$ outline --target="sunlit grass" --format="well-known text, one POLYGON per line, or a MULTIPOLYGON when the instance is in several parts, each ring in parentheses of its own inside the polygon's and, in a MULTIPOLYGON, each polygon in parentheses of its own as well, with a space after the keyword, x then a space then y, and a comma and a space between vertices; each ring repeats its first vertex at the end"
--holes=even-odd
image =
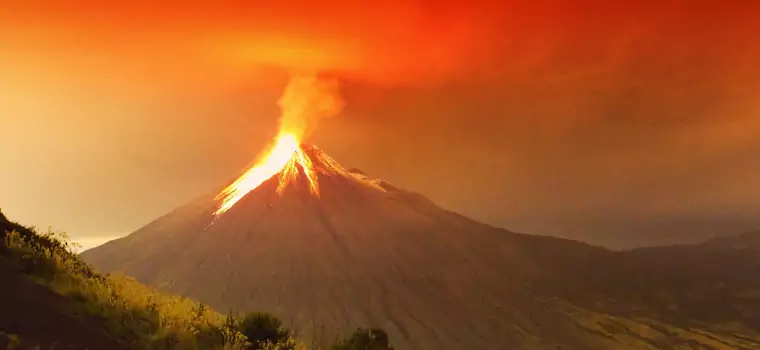
MULTIPOLYGON (((114 339, 129 344, 130 349, 210 349, 233 350, 307 350, 306 346, 292 337, 290 330, 283 327, 278 319, 266 313, 251 313, 237 317, 223 315, 198 302, 187 298, 161 293, 138 282, 133 278, 116 274, 99 274, 75 254, 82 247, 71 241, 67 235, 53 232, 39 233, 34 229, 7 222, 0 211, 0 218, 14 230, 7 232, 1 229, 0 254, 32 280, 69 299, 77 312, 102 319, 105 331, 114 339)), ((346 350, 392 350, 387 343, 387 335, 379 330, 374 330, 369 338, 366 330, 359 329, 355 334, 330 346, 312 346, 313 350, 325 349, 346 350)), ((11 344, 18 344, 18 336, 13 335, 11 344)))
POLYGON ((231 327, 226 317, 195 301, 186 298, 160 293, 139 283, 132 278, 118 275, 102 275, 95 272, 72 252, 76 247, 71 244, 67 236, 53 233, 26 235, 13 231, 5 235, 5 246, 19 269, 31 277, 35 282, 45 285, 57 293, 69 297, 79 312, 101 317, 108 332, 115 337, 134 343, 135 348, 156 349, 252 349, 252 345, 240 331, 231 327))

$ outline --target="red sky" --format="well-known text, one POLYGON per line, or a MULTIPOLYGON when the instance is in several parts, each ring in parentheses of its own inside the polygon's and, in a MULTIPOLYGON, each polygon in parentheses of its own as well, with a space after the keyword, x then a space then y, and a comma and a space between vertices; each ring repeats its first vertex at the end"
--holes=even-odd
POLYGON ((494 2, 478 1, 281 1, 173 2, 33 1, 11 1, 0 8, 0 110, 4 136, 0 143, 0 161, 11 169, 0 177, 1 207, 15 218, 85 236, 124 234, 192 197, 215 188, 239 172, 272 137, 277 118, 276 101, 289 70, 318 70, 342 79, 347 105, 341 116, 323 122, 312 140, 344 163, 426 195, 442 205, 491 223, 519 230, 576 237, 614 245, 680 240, 759 227, 760 183, 754 179, 760 170, 760 40, 760 4, 750 1, 627 1, 621 2, 581 1, 494 2))

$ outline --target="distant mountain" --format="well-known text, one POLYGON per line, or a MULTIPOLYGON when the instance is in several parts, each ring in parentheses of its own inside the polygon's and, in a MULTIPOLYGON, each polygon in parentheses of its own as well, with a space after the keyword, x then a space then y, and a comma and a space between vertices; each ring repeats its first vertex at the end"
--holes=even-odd
POLYGON ((386 329, 397 349, 626 349, 735 348, 760 349, 759 295, 752 294, 760 285, 760 255, 739 254, 725 247, 675 247, 616 252, 574 241, 514 233, 480 223, 441 208, 424 197, 354 171, 348 171, 316 147, 304 147, 320 184, 319 197, 311 194, 302 171, 294 184, 279 195, 277 178, 268 179, 215 221, 214 212, 219 204, 213 195, 205 196, 175 210, 131 234, 82 253, 82 257, 104 271, 120 271, 161 289, 195 298, 221 310, 268 310, 281 318, 307 338, 329 336, 364 324, 386 329), (721 302, 700 311, 699 302, 721 302))
POLYGON ((703 245, 708 245, 712 247, 718 247, 736 250, 760 250, 760 231, 755 232, 751 232, 736 236, 730 237, 717 238, 707 242, 703 245))
POLYGON ((743 325, 756 331, 760 329, 760 243, 760 233, 752 233, 733 237, 718 238, 699 244, 644 248, 621 253, 622 270, 626 284, 625 288, 610 288, 607 294, 615 296, 623 304, 636 305, 641 304, 660 316, 675 322, 691 321, 724 324, 734 323, 743 325))

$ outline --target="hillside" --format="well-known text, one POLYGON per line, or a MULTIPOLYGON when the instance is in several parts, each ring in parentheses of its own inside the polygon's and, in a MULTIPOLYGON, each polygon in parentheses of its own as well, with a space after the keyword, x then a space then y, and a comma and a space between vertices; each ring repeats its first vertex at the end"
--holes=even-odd
POLYGON ((33 282, 14 268, 3 257, 0 261, 0 278, 3 282, 3 288, 0 288, 0 331, 0 349, 10 348, 11 341, 18 342, 22 349, 39 346, 45 350, 56 345, 68 349, 128 349, 128 346, 116 338, 104 333, 99 319, 95 317, 74 317, 75 312, 69 299, 33 282))
MULTIPOLYGON (((307 346, 293 339, 290 331, 282 326, 279 320, 266 313, 254 312, 235 317, 222 315, 197 302, 185 298, 159 293, 136 282, 132 278, 98 274, 71 252, 71 247, 65 235, 49 233, 42 234, 33 229, 11 222, 0 211, 0 279, 3 283, 0 289, 0 349, 58 349, 91 350, 192 349, 254 350, 258 349, 305 350, 307 346)), ((387 335, 379 329, 358 329, 350 336, 336 341, 333 345, 318 344, 312 349, 347 350, 360 350, 368 346, 376 350, 389 350, 387 335)))
POLYGON ((607 293, 617 296, 620 304, 637 305, 636 300, 645 300, 647 303, 638 307, 648 307, 674 322, 696 322, 726 324, 739 324, 754 331, 760 331, 760 245, 758 245, 760 234, 746 234, 733 237, 714 239, 701 244, 637 249, 619 254, 624 264, 620 269, 623 273, 626 288, 612 288, 607 293))
POLYGON ((3 282, 3 288, 0 288, 0 349, 12 348, 31 349, 37 346, 43 349, 53 348, 57 346, 69 349, 129 349, 128 344, 119 338, 105 333, 100 319, 91 315, 81 315, 71 300, 65 296, 57 293, 35 280, 51 271, 43 267, 43 261, 34 261, 33 257, 22 253, 10 244, 13 237, 34 242, 34 246, 48 248, 55 247, 57 241, 41 235, 37 235, 35 231, 10 221, 0 212, 0 257, 0 278, 3 282))
MULTIPOLYGON (((331 336, 364 324, 385 329, 398 349, 595 349, 760 348, 756 318, 756 299, 741 299, 732 293, 754 288, 758 281, 749 274, 760 256, 736 262, 737 275, 723 274, 736 289, 720 294, 731 302, 714 306, 715 313, 697 314, 695 300, 682 296, 702 285, 710 293, 708 276, 675 255, 645 251, 615 252, 574 241, 519 234, 485 225, 439 207, 422 196, 344 168, 320 150, 312 147, 306 149, 320 184, 320 196, 313 196, 302 176, 280 196, 276 177, 262 183, 222 216, 213 220, 217 203, 213 196, 203 197, 160 218, 128 236, 83 253, 82 257, 104 271, 120 271, 163 290, 198 299, 219 309, 264 310, 273 313, 305 338, 331 336), (740 313, 733 307, 748 307, 740 313)), ((705 294, 706 300, 717 301, 717 294, 705 294)), ((726 268, 714 268, 718 274, 726 268)))

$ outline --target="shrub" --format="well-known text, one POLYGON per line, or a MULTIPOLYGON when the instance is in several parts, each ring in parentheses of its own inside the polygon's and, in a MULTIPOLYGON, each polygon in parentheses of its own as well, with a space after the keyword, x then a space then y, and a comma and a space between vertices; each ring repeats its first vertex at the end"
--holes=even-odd
POLYGON ((359 328, 349 337, 339 342, 330 348, 330 350, 393 350, 389 343, 389 339, 387 333, 380 329, 375 328, 369 329, 359 328))
POLYGON ((282 322, 273 315, 263 312, 255 312, 247 314, 239 321, 238 328, 239 332, 246 336, 249 342, 253 344, 256 349, 261 349, 265 348, 265 344, 276 345, 282 350, 288 350, 293 349, 295 345, 292 347, 287 346, 287 343, 290 338, 290 331, 282 326, 282 322))

